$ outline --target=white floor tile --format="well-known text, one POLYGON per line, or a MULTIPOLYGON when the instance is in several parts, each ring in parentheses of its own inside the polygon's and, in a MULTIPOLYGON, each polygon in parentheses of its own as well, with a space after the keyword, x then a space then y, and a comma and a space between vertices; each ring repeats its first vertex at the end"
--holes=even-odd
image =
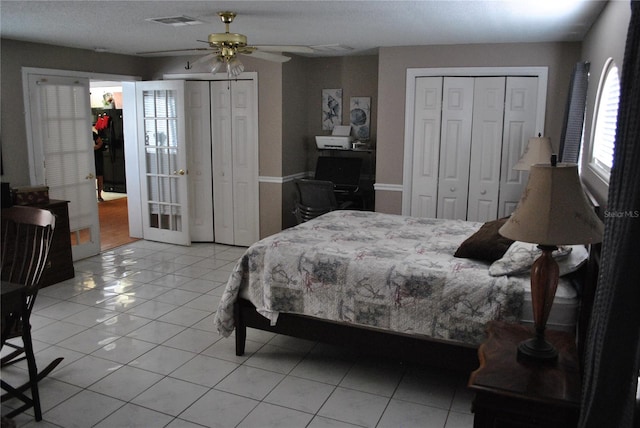
POLYGON ((172 416, 132 404, 126 404, 95 426, 97 428, 112 428, 116 427, 139 428, 147 428, 155 426, 161 427, 164 426, 173 420, 172 416))
POLYGON ((185 330, 185 327, 159 321, 152 321, 147 324, 127 334, 127 336, 138 339, 158 344, 162 343, 184 330, 185 330))
POLYGON ((319 411, 318 415, 365 427, 373 427, 377 424, 389 401, 388 398, 359 391, 338 387, 329 398, 319 411))
POLYGON ((92 355, 97 357, 124 364, 128 363, 139 357, 158 345, 129 337, 121 337, 94 351, 92 355))
POLYGON ((122 366, 118 363, 88 355, 77 360, 51 373, 50 376, 61 381, 66 382, 79 387, 85 388, 108 375, 122 366))
POLYGON ((264 400, 266 402, 277 405, 291 408, 305 412, 315 414, 320 408, 336 387, 327 384, 292 376, 288 376, 270 392, 264 400))
POLYGON ((106 395, 126 401, 130 401, 137 396, 156 383, 163 379, 163 375, 143 370, 129 366, 123 366, 89 387, 90 390, 106 395))
POLYGON ((314 415, 295 410, 262 402, 236 427, 241 428, 271 428, 294 427, 303 427, 307 425, 314 415))
POLYGON ((276 373, 243 365, 239 367, 222 381, 216 385, 216 389, 254 399, 261 400, 284 378, 283 374, 276 373))
POLYGON ((238 364, 203 355, 199 355, 181 366, 170 374, 170 376, 179 379, 208 387, 213 387, 238 367, 238 364))
POLYGON ((380 428, 395 428, 400 426, 408 428, 444 428, 447 419, 448 411, 441 409, 404 401, 392 399, 385 411, 377 427, 380 428))
POLYGON ((154 410, 177 416, 207 392, 207 388, 177 379, 166 377, 152 386, 132 400, 132 403, 154 410))
POLYGON ((130 362, 129 365, 161 374, 167 375, 194 357, 197 354, 181 350, 160 345, 130 362))
POLYGON ((213 389, 208 392, 182 413, 180 414, 180 418, 204 426, 214 428, 223 428, 234 427, 244 419, 259 403, 258 401, 236 395, 213 389))
POLYGON ((124 405, 125 402, 86 390, 84 390, 60 404, 44 414, 44 418, 48 421, 56 424, 61 427, 70 428, 85 428, 94 425, 124 405))

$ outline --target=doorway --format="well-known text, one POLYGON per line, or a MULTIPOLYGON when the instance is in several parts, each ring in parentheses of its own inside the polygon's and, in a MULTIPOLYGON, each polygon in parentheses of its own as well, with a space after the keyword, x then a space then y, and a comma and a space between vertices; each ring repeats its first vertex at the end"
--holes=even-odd
POLYGON ((102 180, 100 192, 95 194, 98 201, 99 226, 100 234, 100 251, 104 252, 128 243, 139 240, 129 236, 128 200, 126 190, 126 176, 124 164, 124 138, 122 124, 123 95, 121 82, 116 81, 90 80, 90 96, 94 130, 100 135, 104 145, 95 155, 100 158, 102 174, 102 180), (96 126, 99 118, 101 123, 106 125, 96 126))

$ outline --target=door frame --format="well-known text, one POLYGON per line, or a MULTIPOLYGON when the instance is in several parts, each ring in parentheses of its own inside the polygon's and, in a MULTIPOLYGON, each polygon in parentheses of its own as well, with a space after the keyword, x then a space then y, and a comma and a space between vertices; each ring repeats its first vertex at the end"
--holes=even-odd
POLYGON ((413 161, 414 138, 413 131, 414 127, 416 79, 420 77, 435 77, 439 76, 454 77, 515 76, 531 76, 539 78, 539 84, 536 119, 536 132, 545 135, 544 130, 548 76, 548 66, 538 67, 478 67, 444 68, 407 68, 406 80, 405 111, 404 146, 402 197, 402 215, 408 215, 411 211, 411 199, 413 183, 413 161))
MULTIPOLYGON (((29 178, 31 185, 38 185, 44 183, 44 168, 40 163, 44 149, 41 145, 43 140, 36 139, 33 131, 33 127, 37 118, 31 115, 33 103, 37 101, 31 99, 30 94, 30 81, 33 76, 50 76, 59 78, 70 79, 100 80, 126 81, 141 80, 140 76, 99 73, 31 67, 21 67, 21 73, 22 79, 23 99, 25 111, 25 130, 27 142, 29 178)), ((96 254, 85 254, 86 251, 81 252, 73 251, 73 261, 100 253, 99 239, 96 254)), ((83 203, 89 203, 98 204, 94 196, 91 201, 83 201, 83 203)), ((88 101, 90 97, 90 86, 87 87, 86 97, 88 101)), ((99 224, 90 226, 99 231, 99 224)), ((90 104, 89 106, 88 116, 91 117, 90 104)), ((93 253, 94 249, 89 249, 89 253, 93 253)))

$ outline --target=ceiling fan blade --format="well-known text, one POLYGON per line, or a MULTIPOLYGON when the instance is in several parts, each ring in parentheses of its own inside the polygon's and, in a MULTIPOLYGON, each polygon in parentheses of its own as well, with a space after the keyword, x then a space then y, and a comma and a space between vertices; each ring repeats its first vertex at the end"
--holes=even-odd
POLYGON ((256 50, 251 53, 242 53, 242 55, 246 55, 257 58, 270 61, 283 63, 288 61, 292 58, 286 56, 274 53, 256 50))
POLYGON ((135 55, 148 56, 161 56, 167 54, 173 54, 180 53, 180 55, 190 55, 197 52, 208 51, 212 50, 209 48, 189 48, 185 49, 179 49, 169 50, 155 51, 139 52, 135 55))
POLYGON ((215 53, 211 53, 207 55, 205 55, 203 56, 198 59, 191 64, 194 65, 202 63, 214 58, 219 54, 215 53))
POLYGON ((307 46, 285 45, 260 45, 255 47, 262 51, 275 52, 303 53, 314 53, 315 50, 307 46))

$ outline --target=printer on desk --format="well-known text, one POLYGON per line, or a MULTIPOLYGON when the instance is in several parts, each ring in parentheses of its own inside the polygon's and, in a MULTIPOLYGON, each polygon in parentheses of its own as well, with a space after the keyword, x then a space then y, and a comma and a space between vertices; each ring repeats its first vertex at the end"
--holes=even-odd
POLYGON ((331 136, 315 136, 316 144, 318 149, 350 149, 353 138, 350 136, 351 130, 350 124, 345 126, 339 125, 334 127, 333 131, 331 136))

